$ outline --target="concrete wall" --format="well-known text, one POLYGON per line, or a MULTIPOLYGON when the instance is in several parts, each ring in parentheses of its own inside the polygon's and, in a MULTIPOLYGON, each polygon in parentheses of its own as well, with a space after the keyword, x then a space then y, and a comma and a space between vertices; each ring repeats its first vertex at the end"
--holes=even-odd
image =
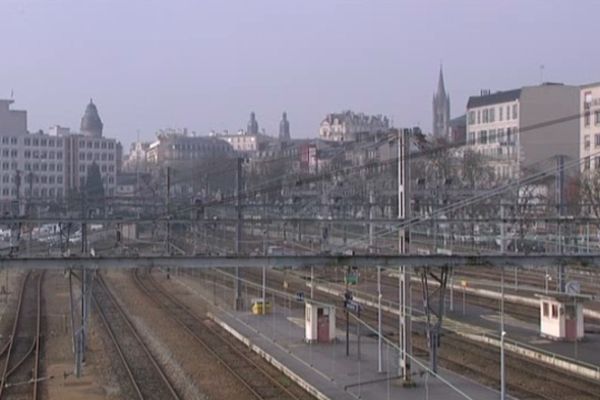
MULTIPOLYGON (((522 89, 520 101, 520 122, 519 131, 521 147, 520 161, 522 167, 528 167, 543 160, 559 155, 565 155, 573 160, 579 158, 580 143, 579 132, 579 105, 580 91, 578 87, 562 85, 540 85, 542 86, 526 87, 522 89), (560 123, 555 121, 562 118, 566 119, 560 123)), ((545 164, 543 168, 548 168, 549 164, 545 164)))

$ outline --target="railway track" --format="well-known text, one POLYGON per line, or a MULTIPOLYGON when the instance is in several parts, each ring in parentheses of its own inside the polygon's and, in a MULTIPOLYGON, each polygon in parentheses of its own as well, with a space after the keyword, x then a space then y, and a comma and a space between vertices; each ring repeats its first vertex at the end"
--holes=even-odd
POLYGON ((41 330, 41 286, 43 281, 44 271, 27 272, 20 290, 13 324, 10 339, 1 352, 4 360, 0 382, 0 399, 11 397, 38 399, 39 395, 38 387, 41 346, 40 336, 41 330))
POLYGON ((169 399, 180 400, 180 397, 161 367, 148 348, 127 316, 125 312, 109 289, 101 275, 96 275, 93 296, 95 306, 102 321, 114 346, 131 385, 131 392, 127 398, 137 398, 141 400, 164 400, 169 399))
POLYGON ((139 288, 174 320, 177 324, 210 353, 241 383, 258 399, 263 400, 271 399, 294 400, 315 399, 298 386, 286 379, 282 379, 281 372, 264 367, 262 358, 215 325, 212 321, 203 319, 173 295, 165 290, 155 279, 151 273, 145 273, 135 270, 134 279, 139 288))

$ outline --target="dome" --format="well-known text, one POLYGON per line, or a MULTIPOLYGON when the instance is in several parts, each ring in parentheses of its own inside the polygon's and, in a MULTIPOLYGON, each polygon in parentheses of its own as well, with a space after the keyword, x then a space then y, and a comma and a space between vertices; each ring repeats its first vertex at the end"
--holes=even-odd
POLYGON ((96 106, 90 98, 90 102, 87 106, 83 116, 81 120, 81 124, 80 129, 81 133, 87 136, 96 137, 102 137, 103 124, 99 116, 98 111, 96 106))

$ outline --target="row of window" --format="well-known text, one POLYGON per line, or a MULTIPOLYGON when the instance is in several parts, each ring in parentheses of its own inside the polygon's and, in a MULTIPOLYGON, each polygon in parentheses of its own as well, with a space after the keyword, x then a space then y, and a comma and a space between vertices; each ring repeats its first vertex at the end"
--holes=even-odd
POLYGON ((3 148, 1 153, 2 157, 6 157, 6 158, 10 157, 13 158, 17 158, 18 156, 18 150, 14 149, 11 149, 3 148))
POLYGON ((4 145, 10 144, 15 145, 19 142, 18 141, 17 137, 11 137, 3 136, 1 139, 1 143, 4 145))
POLYGON ((468 135, 468 143, 473 145, 474 144, 494 144, 497 142, 501 144, 514 144, 514 137, 517 133, 517 128, 515 127, 513 128, 508 128, 505 130, 504 128, 496 129, 485 130, 475 131, 470 131, 468 135))
POLYGON ((205 151, 203 152, 210 151, 227 151, 231 148, 225 145, 215 144, 173 144, 170 149, 177 150, 185 150, 189 151, 194 150, 205 151))
POLYGON ((514 120, 518 118, 518 105, 513 103, 512 107, 509 105, 504 106, 492 107, 476 110, 478 111, 473 110, 469 111, 469 125, 479 124, 484 123, 492 123, 496 121, 496 114, 498 121, 510 120, 514 120))
POLYGON ((114 153, 97 153, 87 152, 89 153, 80 152, 79 155, 79 160, 82 161, 86 160, 90 161, 94 160, 95 161, 103 160, 101 161, 114 161, 115 156, 114 153))
POLYGON ((40 163, 34 163, 32 164, 28 162, 27 161, 24 165, 25 172, 26 171, 47 171, 54 172, 52 171, 61 172, 63 171, 63 165, 59 163, 55 164, 51 163, 48 164, 44 163, 38 164, 40 163))
MULTIPOLYGON (((591 123, 591 114, 589 110, 588 110, 584 112, 584 125, 585 127, 589 127, 591 123)), ((595 110, 594 113, 594 124, 596 125, 600 125, 600 110, 595 110)))
MULTIPOLYGON (((54 147, 59 147, 59 148, 63 146, 63 139, 59 138, 53 139, 55 138, 41 138, 35 137, 31 138, 26 136, 24 139, 24 146, 31 146, 54 147)), ((16 145, 16 140, 15 143, 16 145)))
MULTIPOLYGON (((591 162, 591 157, 589 156, 584 158, 584 170, 590 170, 591 162)), ((600 169, 600 156, 596 156, 595 158, 594 156, 594 168, 596 169, 600 169)))
POLYGON ((91 140, 86 142, 84 141, 80 141, 79 143, 79 147, 80 149, 85 148, 90 149, 94 148, 95 149, 114 149, 115 145, 115 143, 111 141, 104 141, 106 140, 98 141, 91 141, 91 140))
MULTIPOLYGON (((590 135, 585 135, 584 138, 584 149, 589 149, 591 144, 590 141, 590 135)), ((600 147, 600 133, 594 135, 594 147, 600 147)))
POLYGON ((56 152, 52 151, 46 152, 48 151, 40 151, 36 150, 32 151, 28 150, 24 150, 24 158, 27 159, 33 158, 36 159, 53 159, 62 160, 63 158, 63 152, 61 151, 56 152))
MULTIPOLYGON (((101 165, 100 168, 101 172, 111 172, 111 173, 115 171, 115 169, 114 165, 101 165)), ((79 165, 79 172, 81 173, 85 173, 88 168, 89 170, 89 165, 86 169, 86 165, 79 165)))

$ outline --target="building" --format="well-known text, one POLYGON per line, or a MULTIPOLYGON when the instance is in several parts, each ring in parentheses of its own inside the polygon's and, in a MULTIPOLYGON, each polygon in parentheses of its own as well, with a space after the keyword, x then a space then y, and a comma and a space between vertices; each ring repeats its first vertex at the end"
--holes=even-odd
POLYGON ((280 121, 279 130, 279 140, 283 142, 286 142, 291 140, 290 131, 290 125, 288 120, 287 119, 287 113, 283 111, 282 120, 280 121))
POLYGON ((466 139, 466 128, 467 124, 466 115, 464 114, 460 116, 452 119, 451 119, 449 123, 449 133, 448 140, 453 143, 465 143, 466 139))
POLYGON ((151 165, 168 166, 173 163, 185 161, 199 161, 217 157, 234 155, 232 146, 216 137, 196 136, 189 136, 186 129, 181 131, 175 130, 161 130, 157 135, 158 139, 147 146, 145 157, 146 162, 151 165))
POLYGON ((27 115, 25 111, 14 111, 9 109, 13 100, 0 100, 0 202, 2 211, 11 213, 24 212, 26 202, 47 203, 61 200, 72 190, 80 190, 84 185, 88 169, 94 162, 100 167, 105 193, 110 196, 114 194, 116 186, 116 175, 120 168, 121 146, 116 140, 102 137, 102 124, 96 107, 91 101, 82 119, 81 129, 85 134, 72 133, 68 128, 57 126, 50 128, 49 133, 40 132, 34 133, 27 133, 27 115))
POLYGON ((22 135, 27 133, 27 111, 15 110, 9 109, 14 102, 14 100, 10 100, 0 100, 0 136, 5 136, 22 135))
POLYGON ((581 171, 594 171, 600 168, 600 82, 595 83, 582 86, 580 91, 579 108, 579 114, 584 117, 579 118, 581 136, 580 137, 580 156, 583 160, 581 167, 581 171))
POLYGON ((434 137, 448 137, 450 124, 450 100, 449 96, 446 92, 444 82, 442 67, 440 67, 437 90, 434 94, 432 103, 433 117, 433 121, 432 128, 434 137))
POLYGON ((247 155, 252 155, 265 150, 269 144, 274 142, 276 140, 269 136, 260 133, 252 134, 244 131, 240 131, 236 134, 227 134, 229 133, 219 134, 211 133, 211 137, 227 142, 236 153, 247 155))
POLYGON ((577 86, 549 83, 536 86, 531 86, 513 90, 497 92, 482 91, 480 96, 470 96, 467 106, 467 142, 465 148, 487 155, 497 177, 516 178, 526 169, 539 169, 541 165, 560 155, 572 160, 579 158, 579 123, 578 119, 580 90, 577 86))
POLYGON ((350 111, 342 111, 344 112, 328 114, 323 120, 320 125, 320 138, 324 140, 346 142, 357 140, 358 134, 374 134, 387 131, 390 126, 389 119, 381 115, 372 116, 361 113, 357 113, 350 111))

